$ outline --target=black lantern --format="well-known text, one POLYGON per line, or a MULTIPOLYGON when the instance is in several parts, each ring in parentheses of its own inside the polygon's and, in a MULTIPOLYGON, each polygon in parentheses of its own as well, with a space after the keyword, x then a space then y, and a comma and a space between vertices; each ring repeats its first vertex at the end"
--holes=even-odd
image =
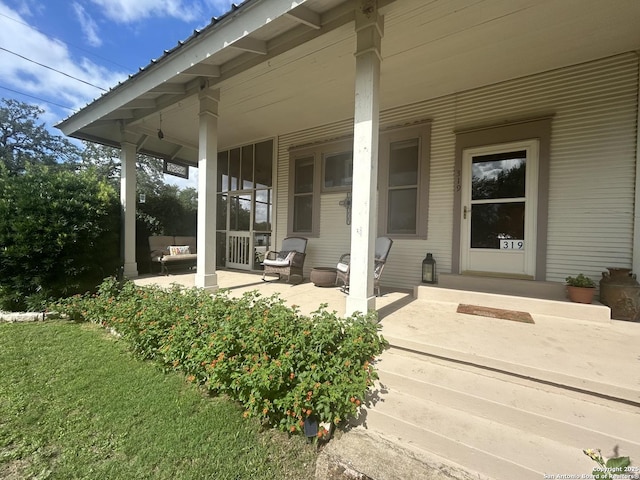
POLYGON ((422 283, 436 284, 436 262, 431 253, 427 253, 426 257, 422 262, 422 283))

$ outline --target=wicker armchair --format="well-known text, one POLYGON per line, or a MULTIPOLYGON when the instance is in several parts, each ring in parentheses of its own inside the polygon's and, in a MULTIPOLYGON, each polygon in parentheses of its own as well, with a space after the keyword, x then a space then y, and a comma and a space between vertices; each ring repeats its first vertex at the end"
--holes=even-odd
MULTIPOLYGON (((393 240, 387 237, 378 237, 375 243, 374 262, 374 289, 377 290, 377 296, 381 296, 381 293, 379 281, 386 263, 393 240)), ((337 272, 336 279, 336 285, 342 284, 342 291, 345 292, 349 289, 350 265, 350 254, 346 253, 341 256, 336 267, 337 272)))
POLYGON ((301 283, 303 279, 303 267, 306 254, 307 238, 301 237, 288 237, 283 240, 280 252, 274 251, 270 251, 266 252, 262 265, 264 266, 263 281, 267 281, 265 275, 277 275, 279 280, 283 274, 287 276, 287 281, 290 281, 292 275, 299 276, 301 280, 297 283, 301 283))

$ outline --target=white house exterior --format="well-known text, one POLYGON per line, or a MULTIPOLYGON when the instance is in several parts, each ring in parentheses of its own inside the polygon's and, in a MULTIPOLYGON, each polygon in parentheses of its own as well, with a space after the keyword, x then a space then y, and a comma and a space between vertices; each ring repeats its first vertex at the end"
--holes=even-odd
POLYGON ((134 162, 136 151, 199 167, 198 260, 197 286, 217 289, 216 263, 237 268, 254 268, 254 256, 237 252, 277 248, 288 235, 309 237, 305 268, 335 265, 341 253, 352 254, 352 277, 347 312, 375 307, 372 277, 373 241, 382 234, 395 240, 381 283, 409 289, 420 282, 422 260, 429 251, 436 257, 439 272, 557 282, 582 271, 596 280, 607 267, 630 267, 640 272, 639 162, 640 4, 637 0, 355 0, 248 0, 59 125, 66 135, 121 147, 123 164, 122 197, 125 208, 125 274, 135 277, 134 162), (349 194, 352 201, 350 220, 344 202, 349 194), (157 138, 161 115, 163 138, 157 138))

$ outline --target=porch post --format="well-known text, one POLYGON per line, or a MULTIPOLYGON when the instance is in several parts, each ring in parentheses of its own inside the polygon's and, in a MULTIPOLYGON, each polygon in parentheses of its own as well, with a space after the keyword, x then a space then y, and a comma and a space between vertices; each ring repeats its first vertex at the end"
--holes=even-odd
POLYGON ((123 269, 123 275, 128 278, 133 278, 138 276, 138 272, 136 260, 136 165, 137 147, 135 143, 127 141, 121 142, 121 151, 120 155, 121 163, 121 191, 120 195, 122 214, 121 233, 123 269))
POLYGON ((377 210, 376 196, 378 168, 379 92, 381 53, 381 41, 383 33, 383 17, 378 13, 377 0, 357 0, 355 22, 357 43, 356 56, 355 101, 354 126, 352 210, 349 294, 346 301, 346 314, 349 315, 357 311, 365 313, 375 307, 373 276, 377 210))
POLYGON ((216 268, 216 184, 218 144, 218 116, 219 90, 212 90, 205 87, 199 94, 199 135, 198 188, 197 241, 197 270, 195 280, 195 286, 212 291, 218 290, 216 268))

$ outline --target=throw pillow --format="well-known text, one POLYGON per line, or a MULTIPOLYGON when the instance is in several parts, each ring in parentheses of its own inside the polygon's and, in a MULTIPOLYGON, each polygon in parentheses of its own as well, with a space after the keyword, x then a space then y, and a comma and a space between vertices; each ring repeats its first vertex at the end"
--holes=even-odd
POLYGON ((189 246, 169 246, 169 249, 170 255, 180 255, 189 254, 190 250, 189 246))

